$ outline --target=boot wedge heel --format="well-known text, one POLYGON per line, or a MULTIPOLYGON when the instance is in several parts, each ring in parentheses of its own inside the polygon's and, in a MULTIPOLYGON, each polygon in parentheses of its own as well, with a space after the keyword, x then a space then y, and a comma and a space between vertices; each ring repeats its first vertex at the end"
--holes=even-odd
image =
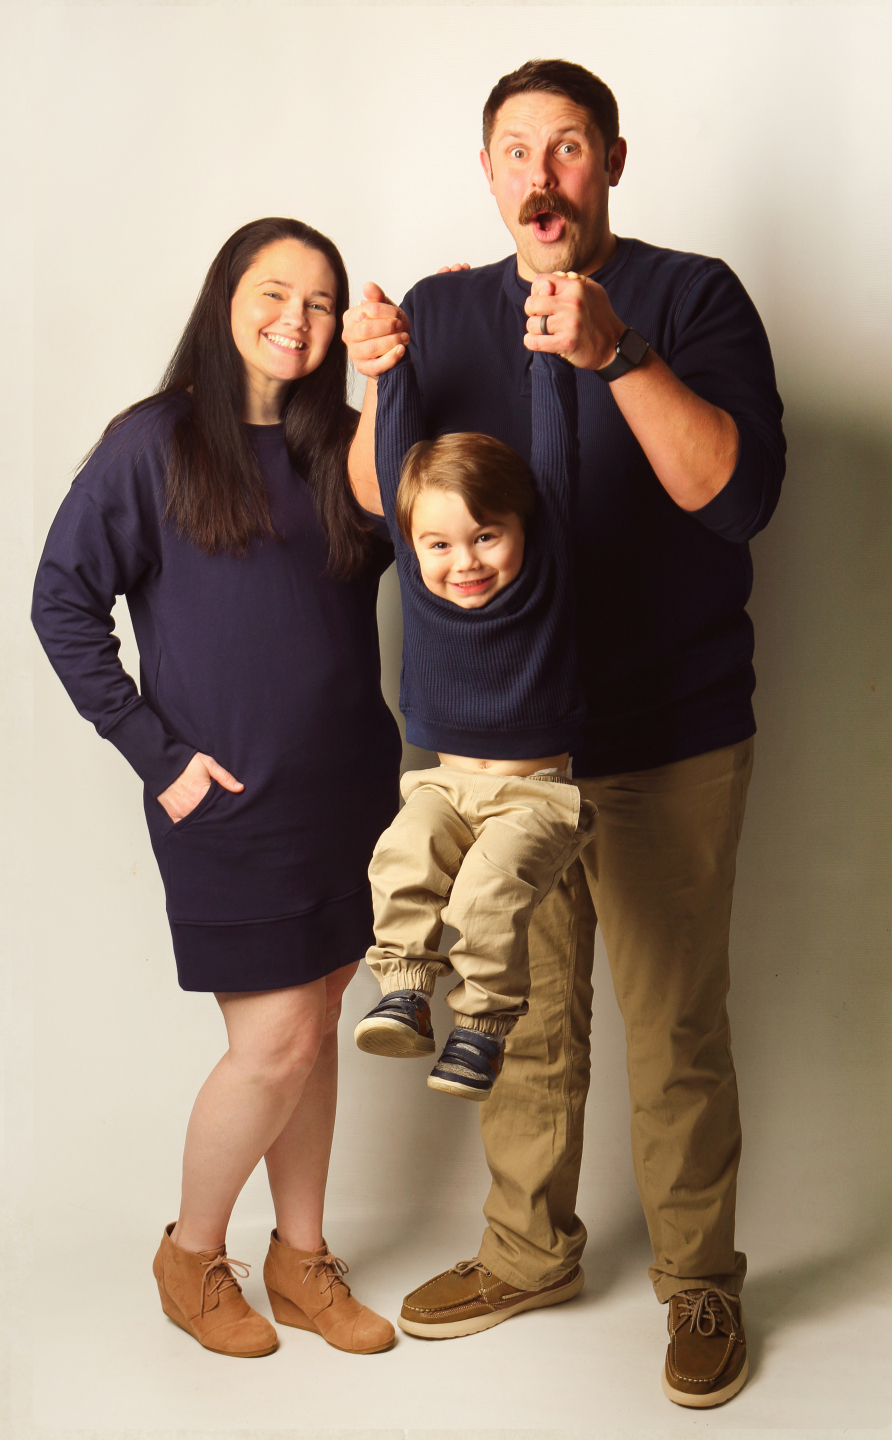
POLYGON ((280 1324, 320 1334, 318 1327, 312 1321, 294 1302, 267 1286, 267 1292, 274 1319, 280 1324))
POLYGON ((281 1242, 275 1229, 271 1234, 269 1251, 264 1267, 264 1282, 275 1319, 282 1324, 317 1334, 328 1344, 346 1353, 373 1354, 390 1348, 396 1337, 391 1323, 360 1303, 353 1295, 343 1277, 348 1268, 344 1262, 331 1254, 325 1242, 315 1251, 299 1250, 281 1242))

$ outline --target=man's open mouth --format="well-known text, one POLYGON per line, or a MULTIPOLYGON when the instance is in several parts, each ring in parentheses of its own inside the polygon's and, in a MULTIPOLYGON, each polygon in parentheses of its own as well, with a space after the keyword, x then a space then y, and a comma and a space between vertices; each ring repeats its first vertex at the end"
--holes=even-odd
POLYGON ((520 208, 518 219, 521 225, 529 225, 536 239, 544 243, 553 243, 563 236, 567 223, 576 219, 575 209, 569 200, 559 192, 547 191, 537 191, 527 196, 520 208))
POLYGON ((535 236, 540 242, 549 243, 558 240, 564 232, 566 222, 563 217, 552 211, 540 211, 532 218, 532 229, 535 236))

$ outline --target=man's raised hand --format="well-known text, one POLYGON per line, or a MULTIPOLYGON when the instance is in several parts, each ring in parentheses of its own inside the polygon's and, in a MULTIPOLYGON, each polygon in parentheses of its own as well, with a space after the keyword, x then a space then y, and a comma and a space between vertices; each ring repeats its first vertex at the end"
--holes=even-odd
POLYGON ((397 363, 410 339, 409 322, 403 311, 389 299, 377 284, 368 281, 363 287, 364 300, 344 313, 343 340, 348 349, 349 358, 358 372, 368 377, 377 377, 397 363))
POLYGON ((533 282, 531 295, 524 305, 528 317, 524 344, 527 349, 559 354, 579 368, 598 370, 609 364, 615 356, 615 347, 626 327, 615 314, 605 291, 597 282, 571 273, 557 272, 550 275, 540 275, 533 282), (542 331, 542 316, 547 316, 547 334, 542 331))

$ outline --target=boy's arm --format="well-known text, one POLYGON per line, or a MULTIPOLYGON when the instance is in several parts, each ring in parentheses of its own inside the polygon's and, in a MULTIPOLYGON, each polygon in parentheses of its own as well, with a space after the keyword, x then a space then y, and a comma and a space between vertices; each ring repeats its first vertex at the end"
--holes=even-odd
POLYGON ((394 518, 397 492, 403 460, 409 449, 426 436, 416 375, 410 358, 406 355, 394 368, 379 376, 377 382, 377 406, 375 418, 375 464, 384 514, 396 544, 398 533, 394 518))
POLYGON ((543 517, 549 524, 570 536, 579 469, 577 381, 574 367, 557 355, 535 352, 532 366, 532 443, 531 464, 543 517))

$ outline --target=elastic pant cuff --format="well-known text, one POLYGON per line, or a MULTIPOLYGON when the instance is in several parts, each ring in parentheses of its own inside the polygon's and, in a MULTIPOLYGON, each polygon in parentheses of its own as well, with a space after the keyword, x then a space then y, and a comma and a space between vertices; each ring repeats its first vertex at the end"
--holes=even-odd
POLYGON ((517 1016, 493 1015, 468 1016, 455 1011, 454 1018, 454 1023, 456 1027, 473 1030, 496 1037, 505 1037, 511 1033, 517 1022, 517 1016))
POLYGON ((429 996, 433 995, 437 978, 444 973, 448 973, 441 966, 420 964, 410 966, 403 970, 390 971, 385 975, 377 975, 383 996, 384 995, 403 990, 415 990, 423 992, 429 996))

